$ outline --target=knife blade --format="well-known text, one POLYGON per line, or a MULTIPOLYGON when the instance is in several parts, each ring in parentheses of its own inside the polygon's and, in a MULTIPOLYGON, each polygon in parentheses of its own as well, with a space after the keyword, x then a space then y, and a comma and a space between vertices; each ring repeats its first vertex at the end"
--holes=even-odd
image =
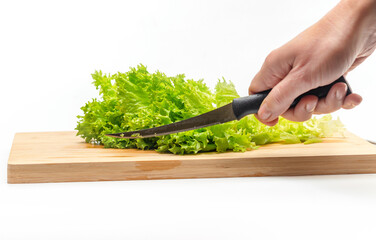
MULTIPOLYGON (((232 102, 219 108, 197 116, 177 122, 157 127, 133 131, 117 133, 106 134, 106 136, 121 138, 127 138, 132 139, 154 137, 196 129, 224 123, 235 120, 239 120, 248 115, 257 113, 262 102, 272 89, 247 96, 234 99, 232 102)), ((346 95, 353 93, 349 85, 343 76, 342 76, 331 84, 313 89, 297 97, 290 106, 290 108, 295 106, 299 102, 301 98, 307 95, 314 95, 321 99, 326 96, 333 85, 339 82, 344 82, 348 86, 346 95)))

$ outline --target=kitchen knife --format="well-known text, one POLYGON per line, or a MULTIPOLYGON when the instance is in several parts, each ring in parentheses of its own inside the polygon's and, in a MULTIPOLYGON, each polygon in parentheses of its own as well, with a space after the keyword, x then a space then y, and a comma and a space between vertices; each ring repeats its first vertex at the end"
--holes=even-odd
MULTIPOLYGON (((153 137, 165 135, 180 132, 206 127, 213 125, 224 123, 235 120, 239 120, 248 115, 257 113, 262 102, 271 90, 272 89, 247 96, 234 99, 231 103, 206 113, 187 119, 177 122, 157 127, 127 132, 108 134, 106 136, 121 138, 129 138, 129 139, 153 137)), ((348 86, 346 96, 352 93, 350 86, 342 75, 341 77, 332 83, 331 84, 313 89, 301 95, 294 100, 290 107, 294 107, 299 102, 301 98, 307 95, 314 95, 319 98, 323 98, 326 96, 333 85, 339 82, 344 82, 348 86)))

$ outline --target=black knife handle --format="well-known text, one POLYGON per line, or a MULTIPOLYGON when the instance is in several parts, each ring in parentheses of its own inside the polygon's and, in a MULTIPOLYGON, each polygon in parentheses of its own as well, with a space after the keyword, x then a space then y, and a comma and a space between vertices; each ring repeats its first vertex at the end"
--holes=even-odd
MULTIPOLYGON (((236 117, 239 120, 247 115, 257 113, 259 109, 261 104, 272 89, 268 90, 247 96, 234 99, 232 103, 233 105, 233 110, 236 117)), ((322 98, 326 97, 329 91, 333 85, 339 82, 344 82, 347 86, 347 91, 346 96, 352 93, 352 91, 349 85, 343 76, 332 83, 324 86, 313 89, 301 95, 294 100, 290 107, 294 107, 299 102, 301 98, 307 95, 314 95, 318 97, 318 98, 322 98)))

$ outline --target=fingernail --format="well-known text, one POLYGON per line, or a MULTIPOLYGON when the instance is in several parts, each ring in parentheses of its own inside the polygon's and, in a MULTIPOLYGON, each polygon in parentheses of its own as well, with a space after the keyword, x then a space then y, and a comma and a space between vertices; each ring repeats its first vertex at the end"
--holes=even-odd
POLYGON ((337 90, 335 94, 337 99, 339 100, 343 100, 342 99, 344 96, 343 92, 339 90, 337 90))
POLYGON ((260 119, 262 120, 266 120, 267 119, 271 116, 271 112, 270 111, 266 109, 267 110, 265 110, 258 114, 260 119))
POLYGON ((316 106, 316 104, 310 103, 309 102, 306 106, 306 111, 309 112, 313 112, 316 106))
POLYGON ((343 107, 348 108, 350 108, 351 109, 357 106, 359 104, 352 103, 348 103, 350 104, 347 104, 343 107))

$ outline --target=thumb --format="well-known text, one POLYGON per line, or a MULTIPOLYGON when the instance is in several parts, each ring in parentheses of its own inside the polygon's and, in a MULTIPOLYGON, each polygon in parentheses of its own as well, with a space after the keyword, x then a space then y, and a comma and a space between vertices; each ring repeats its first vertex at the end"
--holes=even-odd
POLYGON ((294 100, 300 95, 309 90, 313 88, 311 79, 309 78, 303 77, 296 72, 296 71, 291 70, 288 75, 275 86, 264 100, 258 112, 258 117, 262 122, 267 123, 275 121, 278 117, 280 115, 287 111, 294 100))

